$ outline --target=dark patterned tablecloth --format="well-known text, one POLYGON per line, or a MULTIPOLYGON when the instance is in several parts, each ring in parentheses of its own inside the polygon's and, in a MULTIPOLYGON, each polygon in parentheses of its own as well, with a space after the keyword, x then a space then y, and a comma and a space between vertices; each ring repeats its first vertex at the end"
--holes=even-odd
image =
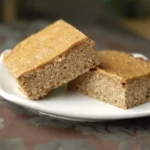
MULTIPOLYGON (((84 122, 84 123, 54 119, 47 116, 41 116, 32 112, 32 111, 27 109, 8 102, 0 97, 0 150, 150 150, 150 118, 148 117, 135 119, 125 120, 106 122, 98 122, 92 123, 84 122)), ((103 27, 95 28, 89 28, 82 28, 87 34, 94 38, 97 43, 97 48, 101 50, 102 49, 113 49, 124 50, 130 52, 140 52, 150 57, 150 48, 149 41, 146 41, 134 36, 125 34, 111 30, 109 30, 103 27)), ((45 26, 48 22, 41 21, 29 22, 31 23, 23 22, 17 23, 13 25, 0 25, 0 51, 6 49, 11 48, 18 42, 25 37, 45 26)))

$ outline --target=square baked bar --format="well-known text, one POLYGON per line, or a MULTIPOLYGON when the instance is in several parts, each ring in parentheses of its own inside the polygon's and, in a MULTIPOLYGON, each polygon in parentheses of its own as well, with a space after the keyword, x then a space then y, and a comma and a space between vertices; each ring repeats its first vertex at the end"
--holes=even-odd
POLYGON ((37 33, 32 35, 20 43, 12 50, 10 54, 6 55, 4 58, 4 62, 8 68, 9 72, 16 78, 23 92, 32 100, 36 100, 45 95, 51 90, 60 86, 74 79, 100 63, 100 61, 94 48, 95 44, 93 40, 89 39, 89 38, 74 27, 62 20, 59 20, 37 33))
POLYGON ((80 76, 74 80, 69 83, 69 89, 78 91, 84 94, 89 96, 103 101, 109 103, 118 107, 127 109, 140 104, 150 101, 150 62, 142 59, 136 58, 126 53, 122 52, 113 51, 105 50, 107 51, 102 51, 98 53, 99 55, 99 59, 101 60, 101 64, 95 68, 80 76))

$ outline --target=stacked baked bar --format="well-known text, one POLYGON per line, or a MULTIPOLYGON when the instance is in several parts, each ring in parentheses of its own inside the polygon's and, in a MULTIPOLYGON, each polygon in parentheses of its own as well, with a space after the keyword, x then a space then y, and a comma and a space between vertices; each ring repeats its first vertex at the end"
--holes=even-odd
POLYGON ((105 50, 107 51, 102 51, 98 53, 99 55, 99 59, 101 60, 101 64, 95 68, 90 70, 90 71, 72 81, 69 85, 69 89, 76 90, 84 94, 111 104, 122 108, 130 108, 137 105, 150 101, 150 62, 142 59, 136 58, 128 54, 123 52, 113 51, 105 50))
POLYGON ((51 90, 60 86, 70 81, 94 67, 100 63, 100 61, 94 48, 95 44, 93 40, 89 39, 89 38, 74 27, 62 20, 59 20, 37 33, 32 35, 17 45, 12 51, 9 55, 5 56, 4 61, 9 70, 10 73, 15 77, 19 84, 23 92, 31 99, 36 100, 45 95, 51 90))

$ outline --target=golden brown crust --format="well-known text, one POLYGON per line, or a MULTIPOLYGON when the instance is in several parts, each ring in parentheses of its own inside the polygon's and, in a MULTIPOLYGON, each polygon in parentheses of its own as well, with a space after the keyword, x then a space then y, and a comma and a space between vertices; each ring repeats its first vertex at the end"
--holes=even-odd
MULTIPOLYGON (((79 31, 74 27, 62 20, 59 20, 47 27, 41 31, 29 37, 20 43, 13 49, 11 54, 7 57, 4 58, 4 61, 11 73, 15 78, 19 78, 22 75, 48 63, 60 55, 66 52, 71 48, 89 39, 88 38, 88 37, 79 31)), ((94 41, 93 44, 94 46, 94 41)))
POLYGON ((130 80, 145 76, 150 77, 150 62, 145 60, 141 59, 134 58, 134 57, 126 53, 122 52, 107 50, 105 51, 101 51, 99 52, 99 56, 101 61, 100 68, 100 70, 104 70, 106 72, 115 74, 125 79, 126 80, 130 80))

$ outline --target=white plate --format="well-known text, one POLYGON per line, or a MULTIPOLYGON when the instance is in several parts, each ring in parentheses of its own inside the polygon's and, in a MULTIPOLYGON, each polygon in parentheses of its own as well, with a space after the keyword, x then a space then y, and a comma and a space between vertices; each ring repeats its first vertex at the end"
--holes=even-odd
MULTIPOLYGON (((69 120, 82 121, 94 121, 111 120, 118 119, 133 118, 137 117, 150 116, 150 102, 141 105, 128 110, 121 109, 105 103, 89 97, 87 96, 82 95, 76 92, 69 92, 67 91, 65 86, 61 87, 56 90, 51 94, 39 101, 32 101, 27 99, 18 89, 18 85, 14 78, 9 74, 7 69, 2 61, 3 53, 0 58, 0 95, 4 98, 11 102, 15 103, 28 108, 33 109, 39 112, 40 113, 48 115, 53 117, 65 119, 69 120)), ((137 57, 142 57, 146 60, 146 57, 140 54, 133 54, 137 57)))

